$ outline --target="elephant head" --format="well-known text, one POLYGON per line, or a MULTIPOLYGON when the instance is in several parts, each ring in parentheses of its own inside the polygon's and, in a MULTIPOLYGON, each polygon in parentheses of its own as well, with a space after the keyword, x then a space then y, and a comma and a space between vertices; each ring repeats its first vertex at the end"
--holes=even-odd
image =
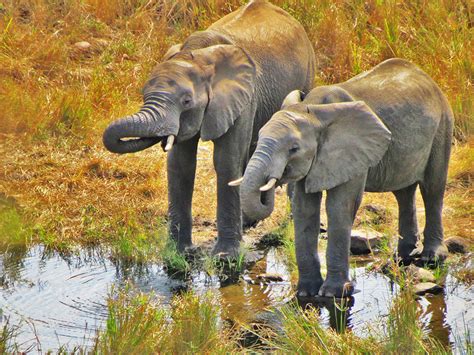
POLYGON ((139 112, 113 122, 108 126, 103 135, 103 142, 107 149, 116 153, 128 153, 143 150, 163 140, 166 151, 171 149, 174 141, 180 142, 191 138, 200 132, 200 137, 204 140, 216 139, 224 134, 252 100, 256 71, 255 64, 242 49, 233 45, 217 45, 195 50, 183 50, 180 44, 171 48, 165 56, 164 61, 155 67, 143 90, 144 104, 139 112))
POLYGON ((268 217, 273 210, 274 186, 305 179, 305 189, 308 194, 330 189, 346 182, 377 164, 382 158, 388 148, 391 138, 390 132, 371 109, 363 101, 344 102, 320 105, 306 104, 299 92, 293 92, 288 95, 283 104, 282 110, 274 114, 270 121, 260 130, 256 151, 251 158, 241 181, 241 192, 242 207, 247 216, 259 220, 268 217))

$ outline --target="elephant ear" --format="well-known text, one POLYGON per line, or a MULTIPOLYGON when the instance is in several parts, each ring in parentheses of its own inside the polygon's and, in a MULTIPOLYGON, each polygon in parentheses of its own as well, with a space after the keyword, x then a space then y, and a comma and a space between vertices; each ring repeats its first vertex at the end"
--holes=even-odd
POLYGON ((352 178, 363 173, 375 165, 381 160, 388 148, 391 138, 391 133, 373 111, 362 101, 349 102, 321 105, 307 105, 308 112, 314 115, 321 122, 321 137, 318 143, 318 150, 306 179, 305 187, 306 193, 312 193, 330 189, 348 181, 352 178))
POLYGON ((162 59, 162 61, 166 61, 170 59, 182 50, 182 44, 180 43, 170 47, 166 53, 164 55, 162 59))
POLYGON ((256 66, 250 57, 239 47, 232 45, 215 45, 209 47, 193 51, 192 52, 193 57, 204 62, 206 69, 210 71, 210 83, 209 102, 203 120, 201 128, 201 139, 206 140, 211 140, 216 139, 225 134, 242 112, 250 106, 253 98, 254 92, 256 72, 256 66))
POLYGON ((281 106, 281 110, 282 110, 289 106, 300 103, 304 100, 305 96, 304 92, 303 92, 299 90, 294 90, 288 94, 285 98, 281 106))

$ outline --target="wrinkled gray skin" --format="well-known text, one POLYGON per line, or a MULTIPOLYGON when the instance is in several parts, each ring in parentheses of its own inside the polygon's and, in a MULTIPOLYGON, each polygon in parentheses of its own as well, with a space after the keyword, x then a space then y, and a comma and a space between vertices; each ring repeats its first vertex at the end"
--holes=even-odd
POLYGON ((351 228, 364 191, 375 192, 393 191, 399 206, 399 231, 398 256, 408 263, 415 252, 419 236, 416 218, 415 189, 420 186, 426 213, 426 224, 421 255, 423 262, 443 261, 447 254, 443 243, 442 208, 452 136, 453 114, 445 97, 433 80, 413 64, 400 59, 390 59, 342 84, 314 88, 303 100, 301 92, 291 92, 282 107, 260 131, 257 148, 247 167, 241 187, 242 206, 245 213, 256 219, 266 218, 273 209, 273 204, 262 204, 261 200, 273 201, 269 196, 262 197, 259 188, 272 178, 276 178, 279 184, 296 182, 292 204, 295 227, 296 253, 299 271, 298 294, 302 296, 335 296, 350 295, 355 287, 349 280, 349 253, 351 228), (322 280, 317 249, 317 240, 319 232, 321 195, 327 189, 326 207, 328 218, 327 278, 322 280))
POLYGON ((312 86, 315 64, 314 51, 302 26, 284 11, 264 1, 258 0, 250 3, 216 22, 205 31, 192 33, 184 43, 173 46, 165 56, 164 61, 156 66, 143 90, 144 105, 138 113, 113 122, 104 132, 103 141, 108 150, 117 153, 128 153, 142 150, 162 141, 163 147, 168 136, 176 136, 176 143, 168 154, 168 186, 170 234, 178 243, 179 250, 192 246, 192 223, 191 206, 194 186, 198 140, 212 140, 214 144, 214 165, 217 175, 218 204, 217 213, 218 240, 213 252, 234 257, 238 253, 242 232, 242 223, 239 188, 227 186, 228 182, 241 176, 251 154, 255 149, 258 131, 279 108, 286 95, 294 89, 309 90, 312 86))

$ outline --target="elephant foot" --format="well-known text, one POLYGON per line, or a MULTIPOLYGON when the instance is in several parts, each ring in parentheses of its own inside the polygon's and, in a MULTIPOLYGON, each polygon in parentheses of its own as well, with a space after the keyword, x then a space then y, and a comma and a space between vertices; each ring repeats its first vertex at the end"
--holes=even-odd
POLYGON ((234 259, 238 259, 241 251, 240 248, 240 242, 237 240, 218 240, 216 244, 213 249, 212 254, 219 259, 224 260, 234 259))
POLYGON ((395 256, 394 254, 394 259, 401 265, 402 265, 406 266, 415 262, 417 258, 421 257, 422 248, 420 247, 406 246, 401 246, 399 245, 397 254, 395 256))
POLYGON ((298 282, 297 289, 297 297, 310 297, 317 296, 323 282, 324 281, 321 276, 320 277, 312 278, 300 278, 298 282))
POLYGON ((202 247, 192 244, 190 245, 185 246, 182 252, 186 257, 188 257, 192 258, 198 256, 198 255, 203 253, 202 247))
POLYGON ((171 236, 170 239, 170 241, 176 245, 176 248, 178 252, 186 254, 187 252, 187 250, 191 250, 195 247, 191 240, 186 241, 182 240, 179 240, 173 236, 171 236))
POLYGON ((334 280, 326 279, 326 280, 321 287, 319 291, 319 296, 324 297, 329 297, 342 298, 351 296, 354 292, 355 288, 355 284, 354 282, 342 279, 338 280, 334 280))
POLYGON ((428 247, 424 247, 424 248, 421 254, 421 257, 418 263, 423 266, 427 266, 431 268, 435 268, 443 264, 448 256, 448 250, 445 244, 441 243, 436 247, 432 248, 428 247))

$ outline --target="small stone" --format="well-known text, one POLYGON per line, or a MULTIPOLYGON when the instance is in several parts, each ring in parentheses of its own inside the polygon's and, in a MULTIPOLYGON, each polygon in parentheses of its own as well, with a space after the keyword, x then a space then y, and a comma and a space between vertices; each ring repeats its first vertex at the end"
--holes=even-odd
POLYGON ((258 280, 266 282, 279 282, 283 281, 283 277, 277 274, 265 273, 261 274, 260 273, 257 277, 258 280))
POLYGON ((262 251, 255 250, 251 251, 245 252, 244 261, 246 265, 253 264, 260 260, 264 257, 264 253, 262 251))
POLYGON ((468 249, 468 245, 467 241, 463 238, 455 236, 447 239, 444 242, 450 253, 456 253, 463 254, 467 253, 468 249))
POLYGON ((379 246, 382 238, 381 234, 375 231, 371 230, 353 230, 351 234, 351 243, 350 250, 353 255, 359 255, 368 254, 379 246))
POLYGON ((255 284, 255 282, 249 275, 245 274, 242 277, 244 281, 250 284, 255 284))
POLYGON ((89 42, 85 41, 81 41, 74 43, 74 46, 78 49, 82 51, 87 51, 91 48, 91 44, 89 42))
POLYGON ((377 214, 382 215, 386 212, 385 211, 384 207, 381 206, 377 204, 368 204, 364 206, 363 205, 363 209, 367 210, 368 211, 377 214))
POLYGON ((418 267, 412 264, 406 268, 407 275, 408 274, 409 275, 415 280, 419 282, 428 282, 433 283, 435 280, 434 274, 430 271, 423 268, 418 267))
POLYGON ((414 287, 414 293, 417 295, 434 294, 438 294, 442 292, 443 291, 443 287, 431 282, 421 282, 423 283, 416 284, 414 287))

